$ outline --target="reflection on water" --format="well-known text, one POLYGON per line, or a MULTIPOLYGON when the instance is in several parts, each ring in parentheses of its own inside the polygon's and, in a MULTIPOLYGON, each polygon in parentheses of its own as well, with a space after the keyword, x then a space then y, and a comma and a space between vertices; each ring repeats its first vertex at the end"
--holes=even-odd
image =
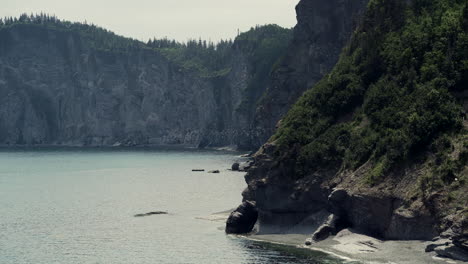
POLYGON ((223 223, 202 220, 198 217, 236 207, 241 199, 240 193, 246 187, 242 174, 226 170, 236 157, 231 153, 178 150, 122 150, 44 149, 38 150, 16 149, 0 149, 0 264, 32 263, 37 264, 64 263, 142 263, 341 263, 322 254, 306 250, 261 243, 226 235, 221 231, 223 223), (192 168, 221 169, 221 174, 213 174, 192 172, 192 168), (153 211, 168 211, 168 215, 154 215, 146 217, 135 217, 133 215, 153 211))

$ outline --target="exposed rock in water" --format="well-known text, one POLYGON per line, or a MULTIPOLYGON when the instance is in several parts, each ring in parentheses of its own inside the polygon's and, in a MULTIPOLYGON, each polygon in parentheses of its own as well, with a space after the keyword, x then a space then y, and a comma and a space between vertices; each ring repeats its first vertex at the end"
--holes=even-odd
POLYGON ((193 172, 203 172, 206 170, 202 169, 192 169, 193 172))
POLYGON ((250 233, 254 227, 258 217, 258 212, 254 202, 249 201, 245 201, 234 211, 230 215, 226 223, 225 232, 229 234, 243 234, 250 233))
POLYGON ((232 170, 234 171, 238 171, 240 166, 240 164, 236 162, 237 163, 233 163, 231 167, 232 170))
POLYGON ((155 212, 150 212, 143 214, 137 214, 133 216, 135 217, 144 217, 154 215, 159 215, 168 214, 168 212, 162 211, 153 211, 155 212))

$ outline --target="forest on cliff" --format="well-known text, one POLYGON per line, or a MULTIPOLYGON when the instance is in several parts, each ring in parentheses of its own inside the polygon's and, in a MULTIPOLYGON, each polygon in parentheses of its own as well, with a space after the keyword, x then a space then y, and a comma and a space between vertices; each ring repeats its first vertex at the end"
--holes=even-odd
POLYGON ((468 84, 468 2, 460 0, 416 0, 410 6, 404 1, 371 0, 359 26, 333 70, 311 89, 306 92, 292 108, 283 120, 279 129, 271 140, 278 146, 276 154, 277 159, 295 159, 293 178, 297 179, 321 171, 331 171, 335 174, 360 170, 363 175, 362 182, 371 186, 380 184, 386 178, 401 174, 401 170, 416 165, 421 171, 416 195, 428 197, 435 192, 443 193, 446 204, 453 208, 461 206, 467 215, 468 153, 468 130, 466 96, 468 84))

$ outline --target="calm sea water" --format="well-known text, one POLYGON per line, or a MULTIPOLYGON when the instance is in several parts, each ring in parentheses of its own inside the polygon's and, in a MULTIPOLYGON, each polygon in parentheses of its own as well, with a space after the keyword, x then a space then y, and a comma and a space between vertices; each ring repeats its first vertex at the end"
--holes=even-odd
POLYGON ((236 158, 236 154, 210 151, 148 150, 38 149, 0 149, 0 264, 105 263, 263 263, 340 263, 336 260, 330 259, 322 254, 255 242, 224 234, 223 223, 204 220, 198 218, 236 207, 241 200, 241 191, 246 187, 242 174, 226 170, 236 158), (133 215, 157 210, 168 211, 169 215, 159 215, 137 218, 133 215), (221 170, 220 174, 192 172, 192 168, 215 169, 221 170))

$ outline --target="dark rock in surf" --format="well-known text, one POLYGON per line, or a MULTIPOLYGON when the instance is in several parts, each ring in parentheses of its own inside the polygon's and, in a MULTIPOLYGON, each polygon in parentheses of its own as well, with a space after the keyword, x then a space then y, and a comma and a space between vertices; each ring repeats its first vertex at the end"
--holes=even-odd
POLYGON ((252 231, 254 227, 258 217, 258 211, 254 202, 249 201, 245 201, 234 211, 230 215, 227 221, 226 225, 225 232, 229 234, 243 234, 248 233, 252 231))
POLYGON ((236 163, 232 164, 232 168, 231 166, 232 171, 239 171, 240 164, 239 163, 236 163))

